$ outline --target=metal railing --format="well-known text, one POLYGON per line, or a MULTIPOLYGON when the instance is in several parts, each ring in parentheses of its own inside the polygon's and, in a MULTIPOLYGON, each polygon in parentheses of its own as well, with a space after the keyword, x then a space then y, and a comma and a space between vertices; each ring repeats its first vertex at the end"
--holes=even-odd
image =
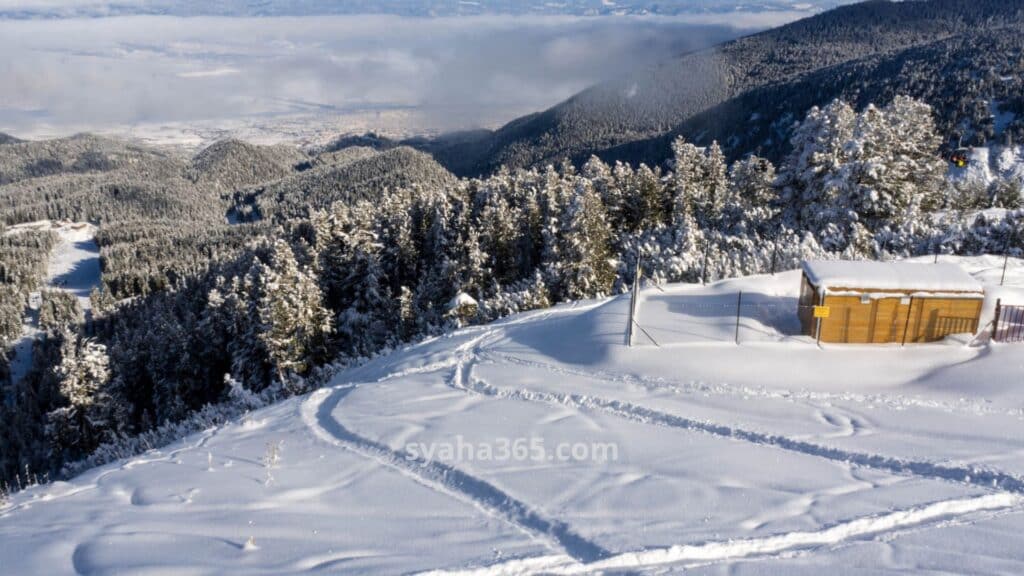
POLYGON ((1024 305, 1006 305, 1002 304, 1001 300, 997 300, 993 332, 993 340, 1001 342, 1024 342, 1024 305))

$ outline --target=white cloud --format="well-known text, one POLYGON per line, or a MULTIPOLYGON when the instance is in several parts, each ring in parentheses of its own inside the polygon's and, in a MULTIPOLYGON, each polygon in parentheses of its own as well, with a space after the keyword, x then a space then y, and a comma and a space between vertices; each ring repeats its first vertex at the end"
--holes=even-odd
POLYGON ((224 67, 205 70, 200 70, 185 72, 181 72, 176 75, 180 78, 208 78, 234 75, 240 73, 240 70, 234 68, 224 67))
MULTIPOLYGON (((675 18, 475 17, 422 19, 383 16, 340 16, 253 18, 135 16, 97 19, 0 20, 0 131, 18 132, 39 123, 81 125, 180 122, 281 114, 295 111, 414 107, 434 115, 437 128, 503 121, 521 113, 542 109, 593 83, 730 35, 711 17, 675 18)), ((765 16, 731 17, 729 22, 752 26, 763 24, 765 16)))

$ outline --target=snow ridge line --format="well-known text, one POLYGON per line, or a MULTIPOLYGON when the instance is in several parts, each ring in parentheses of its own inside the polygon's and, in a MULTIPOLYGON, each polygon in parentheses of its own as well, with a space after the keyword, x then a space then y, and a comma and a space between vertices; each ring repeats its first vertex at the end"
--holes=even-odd
POLYGON ((667 390, 680 395, 696 393, 736 397, 754 397, 777 400, 816 402, 846 401, 861 404, 881 404, 897 408, 911 407, 938 410, 952 413, 975 414, 988 414, 1014 417, 1024 420, 1024 409, 999 410, 977 403, 966 402, 958 404, 899 395, 815 392, 803 390, 770 390, 766 388, 753 388, 746 386, 732 386, 725 384, 709 384, 702 382, 685 382, 659 377, 649 377, 598 369, 591 371, 570 368, 533 360, 527 360, 512 355, 487 352, 486 356, 517 365, 542 369, 557 373, 591 378, 610 382, 635 384, 650 390, 667 390))
POLYGON ((1018 495, 1004 492, 976 497, 935 502, 922 506, 875 516, 869 516, 838 523, 821 530, 785 533, 757 538, 707 542, 699 544, 681 545, 623 553, 588 564, 582 564, 566 556, 548 556, 513 560, 489 566, 462 570, 425 572, 422 576, 480 576, 523 575, 539 573, 570 575, 602 571, 617 571, 675 564, 691 567, 758 556, 771 556, 793 550, 835 545, 858 538, 897 531, 933 521, 975 513, 1004 509, 1020 505, 1024 499, 1018 495))
MULTIPOLYGON (((477 354, 481 348, 482 343, 496 335, 500 329, 544 320, 554 315, 584 311, 604 305, 603 301, 581 305, 579 301, 574 301, 566 307, 542 309, 524 312, 514 316, 497 320, 491 324, 465 327, 443 337, 451 338, 473 334, 476 335, 454 348, 455 355, 420 366, 401 369, 389 372, 375 379, 376 383, 404 377, 435 372, 448 368, 454 368, 477 354)), ((437 337, 427 339, 412 347, 435 341, 437 337)))
POLYGON ((456 368, 452 381, 454 387, 492 397, 567 406, 575 408, 596 410, 636 422, 689 430, 765 446, 770 446, 789 451, 897 474, 962 483, 980 488, 1000 490, 1024 495, 1024 478, 1002 472, 963 466, 949 466, 927 461, 906 460, 875 454, 855 452, 776 435, 731 427, 706 421, 700 421, 654 410, 627 402, 577 394, 566 394, 535 391, 522 388, 512 390, 500 389, 474 376, 471 362, 466 366, 461 365, 456 368))
POLYGON ((348 385, 331 389, 323 389, 313 392, 301 406, 301 418, 318 438, 330 444, 347 449, 380 462, 426 487, 471 504, 492 516, 503 520, 531 536, 539 536, 551 541, 573 559, 586 563, 610 557, 609 551, 577 534, 565 523, 545 518, 525 504, 493 485, 447 464, 423 459, 359 435, 344 427, 332 414, 338 405, 358 385, 348 385))
POLYGON ((430 373, 452 367, 458 362, 458 358, 452 358, 428 364, 422 366, 404 369, 388 373, 375 381, 382 382, 389 380, 422 374, 430 373))
POLYGON ((480 332, 478 335, 457 346, 455 350, 456 354, 441 360, 420 366, 406 368, 386 373, 385 375, 375 379, 376 383, 411 376, 436 372, 448 368, 454 368, 466 360, 471 352, 477 350, 481 342, 495 334, 495 329, 490 327, 481 327, 468 333, 480 332))

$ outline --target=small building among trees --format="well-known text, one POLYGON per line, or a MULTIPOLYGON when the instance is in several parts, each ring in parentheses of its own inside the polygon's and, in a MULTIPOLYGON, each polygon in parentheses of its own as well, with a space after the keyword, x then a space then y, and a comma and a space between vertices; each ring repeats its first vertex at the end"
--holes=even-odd
POLYGON ((448 315, 458 320, 463 324, 468 324, 477 316, 478 310, 478 302, 465 292, 461 292, 448 302, 448 315))
POLYGON ((950 263, 875 262, 865 261, 804 261, 799 312, 803 333, 829 343, 917 343, 937 341, 953 334, 977 332, 984 296, 983 286, 958 266, 950 263))

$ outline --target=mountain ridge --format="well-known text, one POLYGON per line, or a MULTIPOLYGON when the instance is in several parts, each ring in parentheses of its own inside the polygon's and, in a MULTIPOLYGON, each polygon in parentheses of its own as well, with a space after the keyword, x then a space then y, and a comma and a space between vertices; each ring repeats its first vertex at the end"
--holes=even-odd
MULTIPOLYGON (((700 133, 713 125, 693 121, 699 116, 758 90, 762 93, 792 85, 830 69, 844 71, 842 66, 855 66, 858 61, 874 58, 895 58, 914 49, 958 38, 973 39, 1004 29, 1019 30, 1024 22, 1024 13, 1018 5, 990 0, 920 0, 912 2, 871 1, 842 7, 777 28, 734 40, 708 50, 689 53, 636 74, 593 86, 546 110, 519 118, 490 133, 476 131, 471 138, 448 137, 407 140, 408 144, 429 152, 456 174, 474 176, 492 172, 501 166, 520 167, 537 166, 567 157, 578 161, 593 153, 607 158, 655 163, 664 158, 646 155, 625 157, 607 152, 646 140, 680 134, 700 143, 700 133)), ((857 86, 843 86, 812 101, 818 106, 855 90, 857 86)), ((756 150, 756 145, 728 151, 734 157, 756 150)), ((796 119, 806 113, 806 108, 792 112, 796 119)), ((877 84, 885 85, 887 77, 871 79, 877 84)))

